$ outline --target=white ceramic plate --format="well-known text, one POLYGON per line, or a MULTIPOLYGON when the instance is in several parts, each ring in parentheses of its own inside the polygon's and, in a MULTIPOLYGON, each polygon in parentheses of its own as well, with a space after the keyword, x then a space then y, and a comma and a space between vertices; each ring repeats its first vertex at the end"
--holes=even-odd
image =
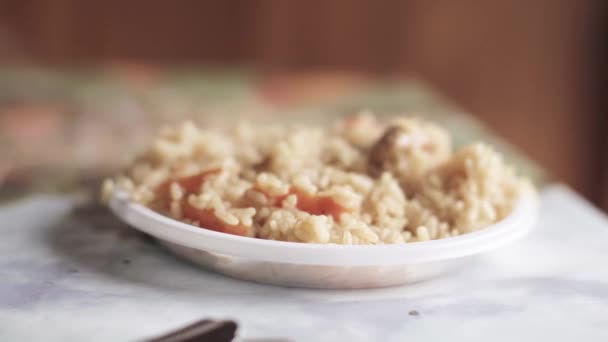
POLYGON ((175 253, 207 268, 235 277, 259 282, 301 287, 330 288, 364 288, 390 286, 425 280, 455 268, 457 263, 467 256, 491 250, 525 236, 536 220, 537 206, 531 195, 523 197, 510 215, 501 221, 477 231, 456 237, 415 243, 386 245, 328 245, 275 241, 237 236, 200 228, 167 217, 129 200, 126 193, 116 190, 110 199, 109 205, 116 215, 135 228, 157 238, 175 253))

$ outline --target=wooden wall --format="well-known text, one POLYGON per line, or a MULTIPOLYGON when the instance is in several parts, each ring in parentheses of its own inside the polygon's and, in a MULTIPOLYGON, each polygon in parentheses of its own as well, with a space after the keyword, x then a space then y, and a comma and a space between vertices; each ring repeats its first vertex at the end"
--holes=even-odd
POLYGON ((606 182, 605 145, 606 128, 599 111, 596 68, 600 63, 595 56, 600 22, 594 2, 587 0, 486 1, 478 0, 408 0, 404 1, 320 0, 298 1, 292 0, 158 1, 0 0, 0 59, 31 58, 53 63, 81 63, 125 59, 149 62, 244 64, 268 70, 307 70, 313 68, 334 68, 362 70, 383 73, 416 73, 428 79, 440 90, 482 119, 552 171, 598 203, 608 190, 606 182))

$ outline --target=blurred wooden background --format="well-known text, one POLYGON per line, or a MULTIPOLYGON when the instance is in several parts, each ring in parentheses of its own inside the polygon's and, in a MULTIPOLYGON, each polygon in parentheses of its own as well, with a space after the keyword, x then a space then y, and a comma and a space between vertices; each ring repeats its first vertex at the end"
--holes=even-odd
POLYGON ((55 64, 81 64, 120 60, 127 60, 151 63, 195 63, 248 66, 270 71, 333 69, 366 71, 384 74, 415 74, 429 80, 436 88, 480 118, 555 174, 600 205, 608 209, 608 128, 601 108, 606 77, 600 40, 605 34, 599 2, 588 0, 484 1, 416 0, 395 1, 333 0, 292 1, 288 0, 162 1, 0 0, 0 60, 10 62, 27 60, 55 64))

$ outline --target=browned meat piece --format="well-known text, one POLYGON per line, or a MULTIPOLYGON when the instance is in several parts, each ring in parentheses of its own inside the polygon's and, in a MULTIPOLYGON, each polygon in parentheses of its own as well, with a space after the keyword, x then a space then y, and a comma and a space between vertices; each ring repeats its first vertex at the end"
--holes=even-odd
POLYGON ((412 185, 428 170, 449 158, 451 151, 451 144, 448 133, 437 126, 418 119, 400 119, 387 128, 382 136, 371 148, 368 159, 368 170, 369 174, 376 177, 385 172, 390 172, 407 187, 412 185))

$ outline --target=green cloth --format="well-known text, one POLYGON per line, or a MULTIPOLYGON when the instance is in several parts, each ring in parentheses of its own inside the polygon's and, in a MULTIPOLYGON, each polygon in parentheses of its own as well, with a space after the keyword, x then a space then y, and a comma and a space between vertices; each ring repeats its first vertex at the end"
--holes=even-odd
POLYGON ((406 114, 429 118, 450 130, 458 146, 477 140, 486 141, 504 153, 507 159, 523 174, 542 184, 547 177, 539 167, 494 134, 473 117, 439 96, 420 81, 404 79, 382 79, 353 74, 308 74, 265 77, 242 71, 155 68, 135 65, 121 65, 77 70, 55 70, 23 67, 0 69, 0 182, 0 200, 33 192, 88 190, 101 179, 121 167, 151 139, 161 125, 189 119, 204 125, 232 123, 237 120, 325 122, 363 110, 370 110, 381 116, 406 114))

